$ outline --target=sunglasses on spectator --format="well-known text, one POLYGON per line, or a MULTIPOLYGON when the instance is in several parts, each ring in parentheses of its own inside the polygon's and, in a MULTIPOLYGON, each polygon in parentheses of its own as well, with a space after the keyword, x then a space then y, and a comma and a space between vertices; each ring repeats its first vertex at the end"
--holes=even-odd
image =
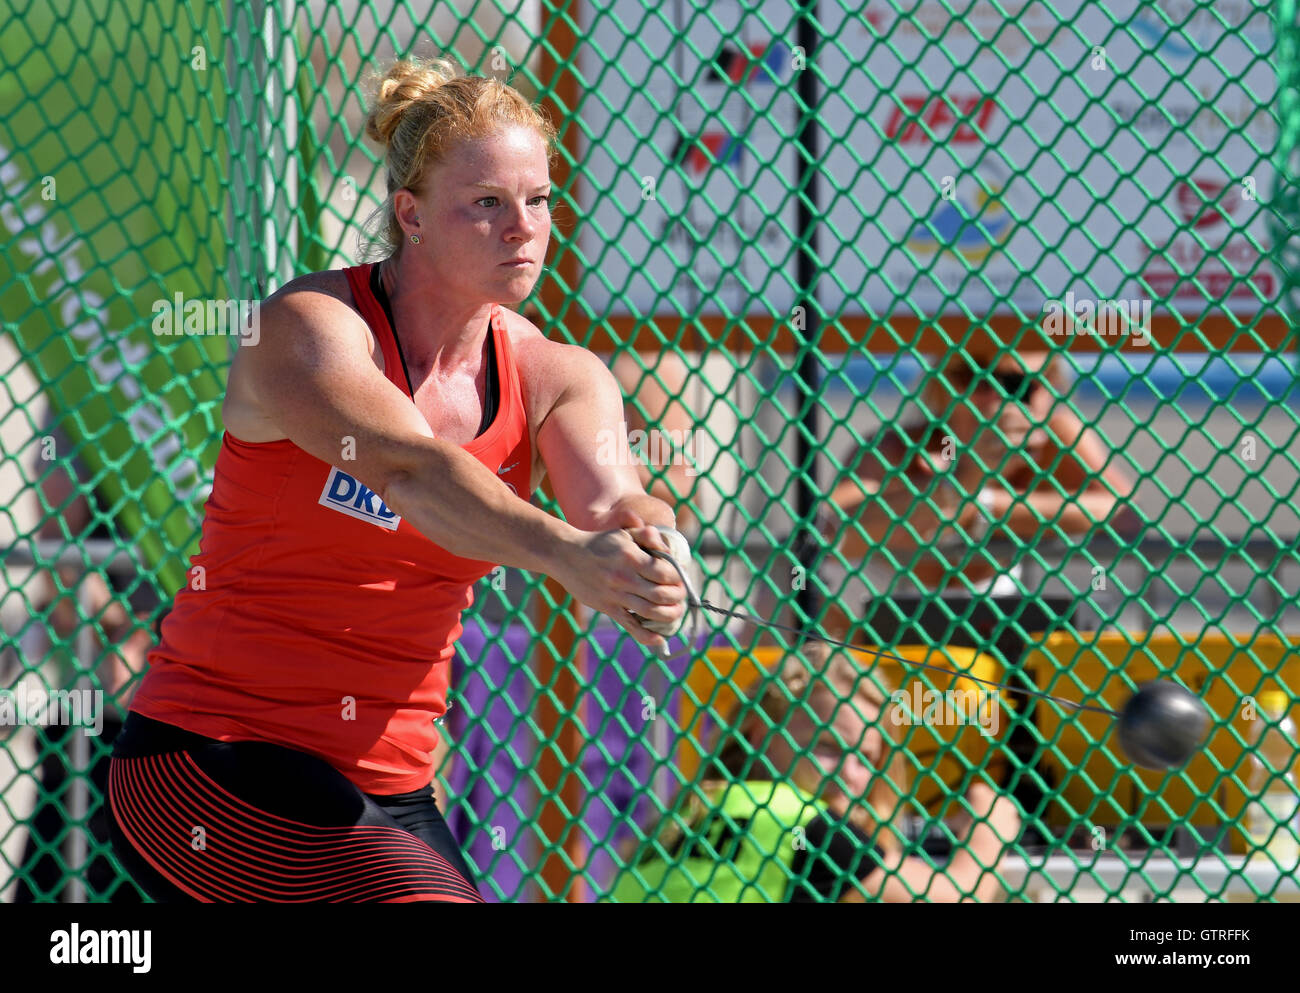
POLYGON ((994 373, 993 378, 1007 396, 1021 402, 1027 401, 1035 390, 1041 388, 1041 382, 1035 377, 1024 373, 1006 372, 994 373))
MULTIPOLYGON (((1000 390, 1014 400, 1023 403, 1033 395, 1035 390, 1043 389, 1043 385, 1037 377, 1027 373, 1009 372, 982 373, 983 379, 991 385, 995 383, 1000 390)), ((964 394, 977 375, 969 369, 960 369, 948 376, 957 390, 964 394)))
MULTIPOLYGON (((995 383, 1002 392, 1012 399, 1021 402, 1027 401, 1034 391, 1042 387, 1042 383, 1035 376, 1020 372, 1002 371, 988 375, 988 379, 995 383)), ((969 387, 976 375, 971 370, 963 369, 950 376, 953 385, 963 392, 969 387)))

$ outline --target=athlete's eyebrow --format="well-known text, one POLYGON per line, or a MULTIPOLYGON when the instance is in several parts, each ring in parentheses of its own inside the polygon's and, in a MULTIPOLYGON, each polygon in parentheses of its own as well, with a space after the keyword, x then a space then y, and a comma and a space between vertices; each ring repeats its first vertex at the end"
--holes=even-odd
MULTIPOLYGON (((466 187, 489 190, 496 192, 508 192, 506 188, 490 183, 483 181, 467 184, 466 187)), ((533 188, 533 192, 549 191, 552 185, 549 181, 533 188)))

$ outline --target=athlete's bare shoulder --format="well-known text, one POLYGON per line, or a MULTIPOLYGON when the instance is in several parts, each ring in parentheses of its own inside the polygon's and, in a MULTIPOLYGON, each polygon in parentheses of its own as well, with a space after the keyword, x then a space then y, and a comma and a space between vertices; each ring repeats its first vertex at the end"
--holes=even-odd
POLYGON ((326 270, 302 275, 288 282, 266 300, 264 307, 298 298, 296 302, 304 302, 303 294, 316 294, 336 300, 351 309, 355 309, 353 298, 346 274, 341 270, 326 270))
POLYGON ((245 441, 271 441, 285 436, 279 427, 270 422, 260 395, 268 382, 293 382, 283 374, 298 359, 314 365, 323 350, 361 353, 363 349, 374 356, 378 349, 374 338, 355 305, 346 274, 338 270, 310 273, 293 279, 267 298, 260 307, 261 340, 256 347, 241 347, 235 356, 228 379, 222 417, 230 431, 245 441))
POLYGON ((517 313, 501 308, 528 399, 530 423, 540 424, 559 396, 574 383, 601 373, 609 375, 608 369, 596 355, 583 347, 549 339, 535 324, 517 313))

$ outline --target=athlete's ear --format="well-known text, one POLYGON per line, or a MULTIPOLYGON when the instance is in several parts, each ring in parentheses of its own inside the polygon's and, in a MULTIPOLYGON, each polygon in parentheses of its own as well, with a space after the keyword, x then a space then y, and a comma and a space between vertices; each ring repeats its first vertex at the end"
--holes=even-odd
POLYGON ((419 206, 415 194, 405 187, 394 192, 393 196, 394 214, 405 234, 417 234, 421 232, 420 220, 418 216, 419 206))

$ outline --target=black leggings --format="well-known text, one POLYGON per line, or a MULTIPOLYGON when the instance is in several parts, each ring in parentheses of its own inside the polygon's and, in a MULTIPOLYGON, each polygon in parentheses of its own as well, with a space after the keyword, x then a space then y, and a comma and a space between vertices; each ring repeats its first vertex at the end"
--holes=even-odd
POLYGON ((110 833, 114 854, 144 891, 158 902, 482 902, 471 873, 436 804, 431 787, 393 796, 366 795, 323 759, 268 742, 219 742, 131 712, 114 748, 109 771, 110 833))

